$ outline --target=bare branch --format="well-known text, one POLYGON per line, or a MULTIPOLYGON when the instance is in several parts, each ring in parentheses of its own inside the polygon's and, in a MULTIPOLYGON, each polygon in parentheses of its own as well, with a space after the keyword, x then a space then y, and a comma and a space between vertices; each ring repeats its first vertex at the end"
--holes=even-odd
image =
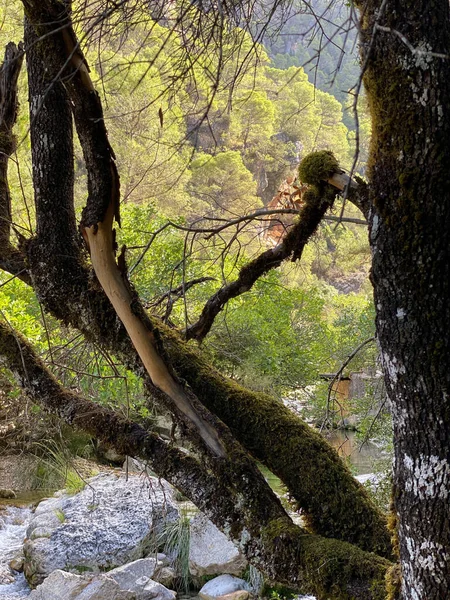
POLYGON ((216 317, 228 301, 250 290, 256 281, 271 269, 279 267, 283 261, 289 258, 294 261, 301 257, 304 247, 316 230, 318 225, 333 202, 335 195, 333 191, 328 190, 328 199, 310 196, 300 211, 298 223, 294 225, 286 235, 281 243, 274 248, 267 250, 242 268, 236 280, 223 286, 207 302, 197 322, 186 329, 186 338, 202 341, 209 331, 216 317))
POLYGON ((322 431, 326 426, 329 421, 329 417, 331 402, 332 402, 331 397, 333 393, 335 385, 341 381, 342 375, 345 369, 348 365, 359 352, 367 345, 375 340, 374 335, 361 343, 349 354, 339 369, 335 374, 330 382, 328 388, 327 403, 326 414, 320 429, 322 431))

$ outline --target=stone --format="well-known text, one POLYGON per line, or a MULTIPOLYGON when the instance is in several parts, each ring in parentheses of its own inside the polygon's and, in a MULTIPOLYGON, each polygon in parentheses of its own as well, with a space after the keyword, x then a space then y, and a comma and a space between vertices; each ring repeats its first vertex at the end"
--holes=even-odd
POLYGON ((17 572, 21 572, 23 571, 24 563, 24 557, 22 556, 18 556, 14 558, 9 562, 9 567, 13 570, 17 572))
POLYGON ((216 600, 247 600, 251 597, 249 592, 244 590, 240 590, 232 593, 217 597, 216 600))
POLYGON ((191 520, 190 528, 189 569, 191 574, 197 577, 207 575, 226 574, 241 575, 247 566, 247 562, 245 558, 239 551, 237 547, 230 541, 226 537, 204 514, 199 513, 191 520))
POLYGON ((220 597, 243 591, 250 593, 251 591, 250 585, 242 579, 227 574, 223 574, 207 582, 201 589, 197 595, 203 600, 216 600, 220 597))
POLYGON ((133 591, 125 590, 113 579, 109 577, 109 574, 105 574, 91 580, 76 598, 75 600, 137 600, 137 596, 133 591))
POLYGON ((167 588, 173 587, 176 576, 176 574, 173 568, 164 566, 160 567, 153 576, 153 579, 167 588))
POLYGON ((145 586, 143 591, 143 595, 136 597, 140 600, 175 600, 177 595, 174 591, 168 589, 164 586, 156 581, 150 580, 145 586))
MULTIPOLYGON (((113 571, 95 576, 78 575, 60 570, 53 571, 30 595, 30 600, 176 600, 176 593, 143 575, 136 579, 133 575, 140 575, 145 565, 142 564, 138 566, 134 565, 128 569, 127 575, 119 583, 113 576, 113 571)), ((122 575, 127 570, 121 570, 122 575)), ((116 577, 119 577, 116 571, 116 577)))
POLYGON ((115 580, 123 590, 130 590, 136 593, 138 600, 145 600, 152 597, 145 586, 150 585, 150 589, 158 592, 161 597, 168 597, 165 591, 168 586, 172 584, 175 577, 175 572, 170 568, 165 566, 165 563, 154 558, 142 558, 140 559, 108 572, 108 576, 115 580), (159 586, 153 586, 155 582, 159 586))
POLYGON ((16 498, 16 494, 15 493, 12 489, 4 488, 0 488, 0 498, 5 499, 11 499, 16 498))
POLYGON ((27 579, 33 587, 39 584, 52 572, 57 569, 75 573, 89 572, 93 574, 106 571, 144 557, 154 542, 155 536, 162 528, 164 523, 179 519, 179 512, 172 498, 171 489, 167 483, 155 478, 141 478, 131 474, 127 480, 114 474, 101 474, 89 480, 85 489, 73 496, 66 494, 43 501, 38 506, 27 530, 27 539, 24 545, 24 571, 27 579))
POLYGON ((87 580, 81 576, 60 570, 55 570, 46 578, 44 582, 31 592, 29 596, 30 600, 73 600, 77 599, 79 595, 88 584, 87 580))

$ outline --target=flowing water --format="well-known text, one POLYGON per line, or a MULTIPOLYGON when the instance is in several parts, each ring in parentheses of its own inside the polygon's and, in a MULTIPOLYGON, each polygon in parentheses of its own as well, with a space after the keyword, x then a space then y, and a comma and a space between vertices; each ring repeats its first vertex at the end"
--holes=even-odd
POLYGON ((27 526, 31 517, 31 508, 27 507, 19 507, 8 504, 2 504, 0 507, 0 600, 21 600, 26 598, 31 593, 23 575, 11 570, 9 566, 9 562, 21 553, 22 546, 27 526))

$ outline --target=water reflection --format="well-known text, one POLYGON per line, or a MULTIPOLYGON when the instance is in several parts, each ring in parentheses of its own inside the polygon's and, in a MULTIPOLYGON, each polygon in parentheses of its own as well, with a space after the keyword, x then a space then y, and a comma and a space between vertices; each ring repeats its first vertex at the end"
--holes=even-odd
POLYGON ((348 462, 351 469, 357 475, 369 474, 374 472, 374 464, 377 460, 381 459, 384 455, 383 451, 376 445, 370 442, 366 442, 361 446, 360 442, 357 440, 356 433, 352 431, 334 430, 323 435, 327 440, 337 451, 341 457, 348 462))

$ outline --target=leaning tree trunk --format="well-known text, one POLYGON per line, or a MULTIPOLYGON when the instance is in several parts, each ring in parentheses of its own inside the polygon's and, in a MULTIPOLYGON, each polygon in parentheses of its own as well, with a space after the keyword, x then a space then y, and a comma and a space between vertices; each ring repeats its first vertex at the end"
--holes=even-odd
POLYGON ((404 2, 391 1, 361 1, 364 57, 367 67, 364 77, 373 123, 373 137, 370 161, 370 198, 367 212, 373 256, 372 278, 377 315, 377 331, 385 372, 388 394, 392 403, 395 441, 394 497, 402 572, 402 599, 407 600, 442 600, 450 597, 450 338, 448 332, 450 321, 450 175, 450 73, 449 69, 450 23, 448 0, 404 2))
MULTIPOLYGON (((310 528, 316 533, 350 542, 388 557, 391 551, 384 520, 334 452, 323 439, 271 398, 245 390, 221 377, 206 365, 192 349, 169 331, 141 315, 148 329, 142 328, 142 332, 159 340, 159 348, 163 347, 165 359, 190 386, 200 400, 232 429, 233 433, 242 444, 280 476, 309 517, 310 528), (274 440, 274 429, 280 433, 274 440), (286 437, 289 442, 286 456, 286 437)), ((62 320, 81 330, 87 336, 122 358, 127 366, 143 376, 142 363, 109 302, 82 262, 80 250, 76 243, 69 244, 70 232, 66 235, 60 221, 73 222, 72 197, 66 186, 65 173, 54 160, 48 160, 44 175, 40 169, 42 151, 40 141, 44 136, 42 119, 35 119, 32 124, 37 142, 34 177, 35 188, 39 191, 36 198, 38 234, 27 246, 27 255, 34 286, 45 308, 62 320), (53 253, 46 252, 51 239, 53 253), (46 200, 42 207, 41 197, 46 200)), ((112 154, 102 120, 87 117, 92 109, 100 114, 100 106, 81 57, 75 66, 81 65, 81 70, 69 78, 66 87, 71 98, 78 133, 81 139, 89 176, 89 209, 97 208, 84 213, 83 225, 91 248, 103 230, 102 220, 114 191, 115 171, 112 167, 112 154)), ((42 97, 57 72, 73 67, 70 62, 76 54, 73 32, 67 19, 69 33, 59 30, 51 37, 45 28, 43 4, 24 2, 29 19, 38 23, 38 34, 47 34, 45 44, 36 44, 34 29, 27 28, 27 58, 33 83, 30 89, 32 106, 36 97, 42 97), (48 65, 43 81, 36 66, 43 62, 48 65)), ((63 121, 65 105, 47 96, 45 104, 52 111, 54 119, 63 121)), ((322 214, 312 204, 309 214, 318 220, 308 228, 312 234, 322 214)), ((103 254, 110 252, 110 271, 117 281, 111 249, 106 247, 103 254)), ((66 144, 60 143, 57 154, 67 154, 66 144)), ((138 314, 138 301, 133 298, 133 317, 138 314)), ((48 2, 55 11, 60 10, 60 4, 48 2)), ((51 27, 57 19, 48 19, 51 27)), ((103 286, 110 288, 111 278, 103 286)), ((151 392, 159 393, 154 384, 151 392)))

